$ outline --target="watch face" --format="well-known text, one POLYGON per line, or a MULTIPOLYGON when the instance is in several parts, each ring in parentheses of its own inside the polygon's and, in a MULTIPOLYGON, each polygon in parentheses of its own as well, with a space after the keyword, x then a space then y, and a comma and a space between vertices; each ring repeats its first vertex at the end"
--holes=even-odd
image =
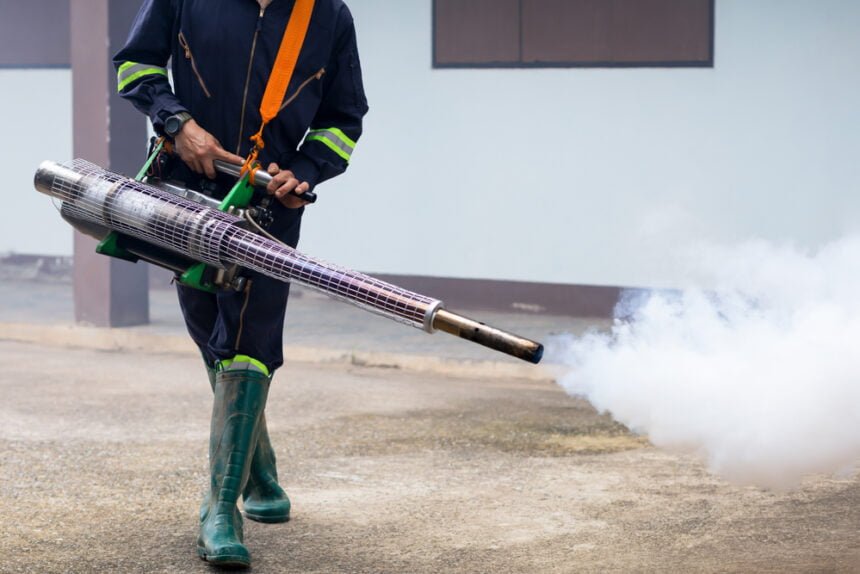
POLYGON ((171 137, 176 135, 181 125, 181 121, 176 116, 170 116, 165 122, 165 133, 171 137))

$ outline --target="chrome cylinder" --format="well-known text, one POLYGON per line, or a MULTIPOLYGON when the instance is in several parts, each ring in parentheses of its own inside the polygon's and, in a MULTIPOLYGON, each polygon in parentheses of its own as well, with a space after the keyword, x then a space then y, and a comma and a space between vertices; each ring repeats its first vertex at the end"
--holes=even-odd
POLYGON ((282 281, 294 281, 365 309, 424 330, 432 330, 430 318, 441 302, 354 271, 348 270, 305 255, 283 244, 244 229, 243 220, 233 215, 221 212, 161 189, 138 182, 110 172, 83 160, 75 160, 67 165, 45 161, 36 172, 34 182, 37 190, 61 200, 64 204, 63 209, 78 219, 136 238, 186 257, 223 269, 236 265, 282 281))

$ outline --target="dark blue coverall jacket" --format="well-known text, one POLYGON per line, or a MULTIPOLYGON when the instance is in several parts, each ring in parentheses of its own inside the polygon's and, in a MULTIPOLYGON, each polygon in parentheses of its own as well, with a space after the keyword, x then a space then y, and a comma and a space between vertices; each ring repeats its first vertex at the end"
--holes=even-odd
MULTIPOLYGON (((160 132, 167 117, 186 110, 200 126, 215 136, 227 150, 246 157, 252 145, 249 139, 261 126, 260 105, 295 0, 275 0, 263 11, 255 0, 145 0, 133 25, 127 43, 114 57, 120 94, 151 119, 156 130, 160 132), (169 84, 166 66, 171 61, 174 87, 169 84)), ((273 161, 313 186, 345 171, 362 129, 362 118, 368 109, 364 92, 352 16, 342 0, 316 0, 307 35, 285 98, 290 98, 306 82, 299 95, 268 124, 263 134, 266 144, 259 157, 263 166, 273 161)), ((189 331, 209 364, 239 355, 251 356, 273 370, 282 364, 282 330, 289 285, 253 274, 250 288, 243 293, 221 292, 215 295, 179 287, 180 301, 189 331)), ((297 245, 302 209, 291 210, 274 201, 275 219, 271 232, 292 246, 297 245)), ((183 165, 178 176, 190 184, 195 176, 183 165)))

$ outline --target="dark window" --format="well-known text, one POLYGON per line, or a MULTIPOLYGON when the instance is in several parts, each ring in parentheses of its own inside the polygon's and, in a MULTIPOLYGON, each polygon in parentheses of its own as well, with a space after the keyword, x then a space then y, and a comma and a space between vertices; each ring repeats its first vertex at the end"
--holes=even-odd
POLYGON ((69 0, 0 0, 0 68, 15 67, 27 68, 34 67, 65 68, 70 67, 70 29, 69 25, 70 9, 69 0))
POLYGON ((441 67, 709 67, 713 66, 714 0, 433 0, 434 67, 441 67))

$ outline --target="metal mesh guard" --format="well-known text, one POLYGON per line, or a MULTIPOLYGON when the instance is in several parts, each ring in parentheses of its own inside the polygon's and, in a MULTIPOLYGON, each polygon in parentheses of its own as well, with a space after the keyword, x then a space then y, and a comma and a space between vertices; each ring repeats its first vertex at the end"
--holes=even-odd
POLYGON ((234 264, 282 281, 294 281, 335 298, 406 324, 432 332, 432 316, 443 305, 440 301, 407 290, 364 274, 330 264, 303 254, 285 245, 248 231, 240 226, 240 218, 209 208, 162 190, 105 170, 85 160, 78 159, 64 164, 43 164, 36 178, 51 181, 49 194, 73 206, 80 217, 126 235, 132 236, 207 264, 223 267, 234 264))

